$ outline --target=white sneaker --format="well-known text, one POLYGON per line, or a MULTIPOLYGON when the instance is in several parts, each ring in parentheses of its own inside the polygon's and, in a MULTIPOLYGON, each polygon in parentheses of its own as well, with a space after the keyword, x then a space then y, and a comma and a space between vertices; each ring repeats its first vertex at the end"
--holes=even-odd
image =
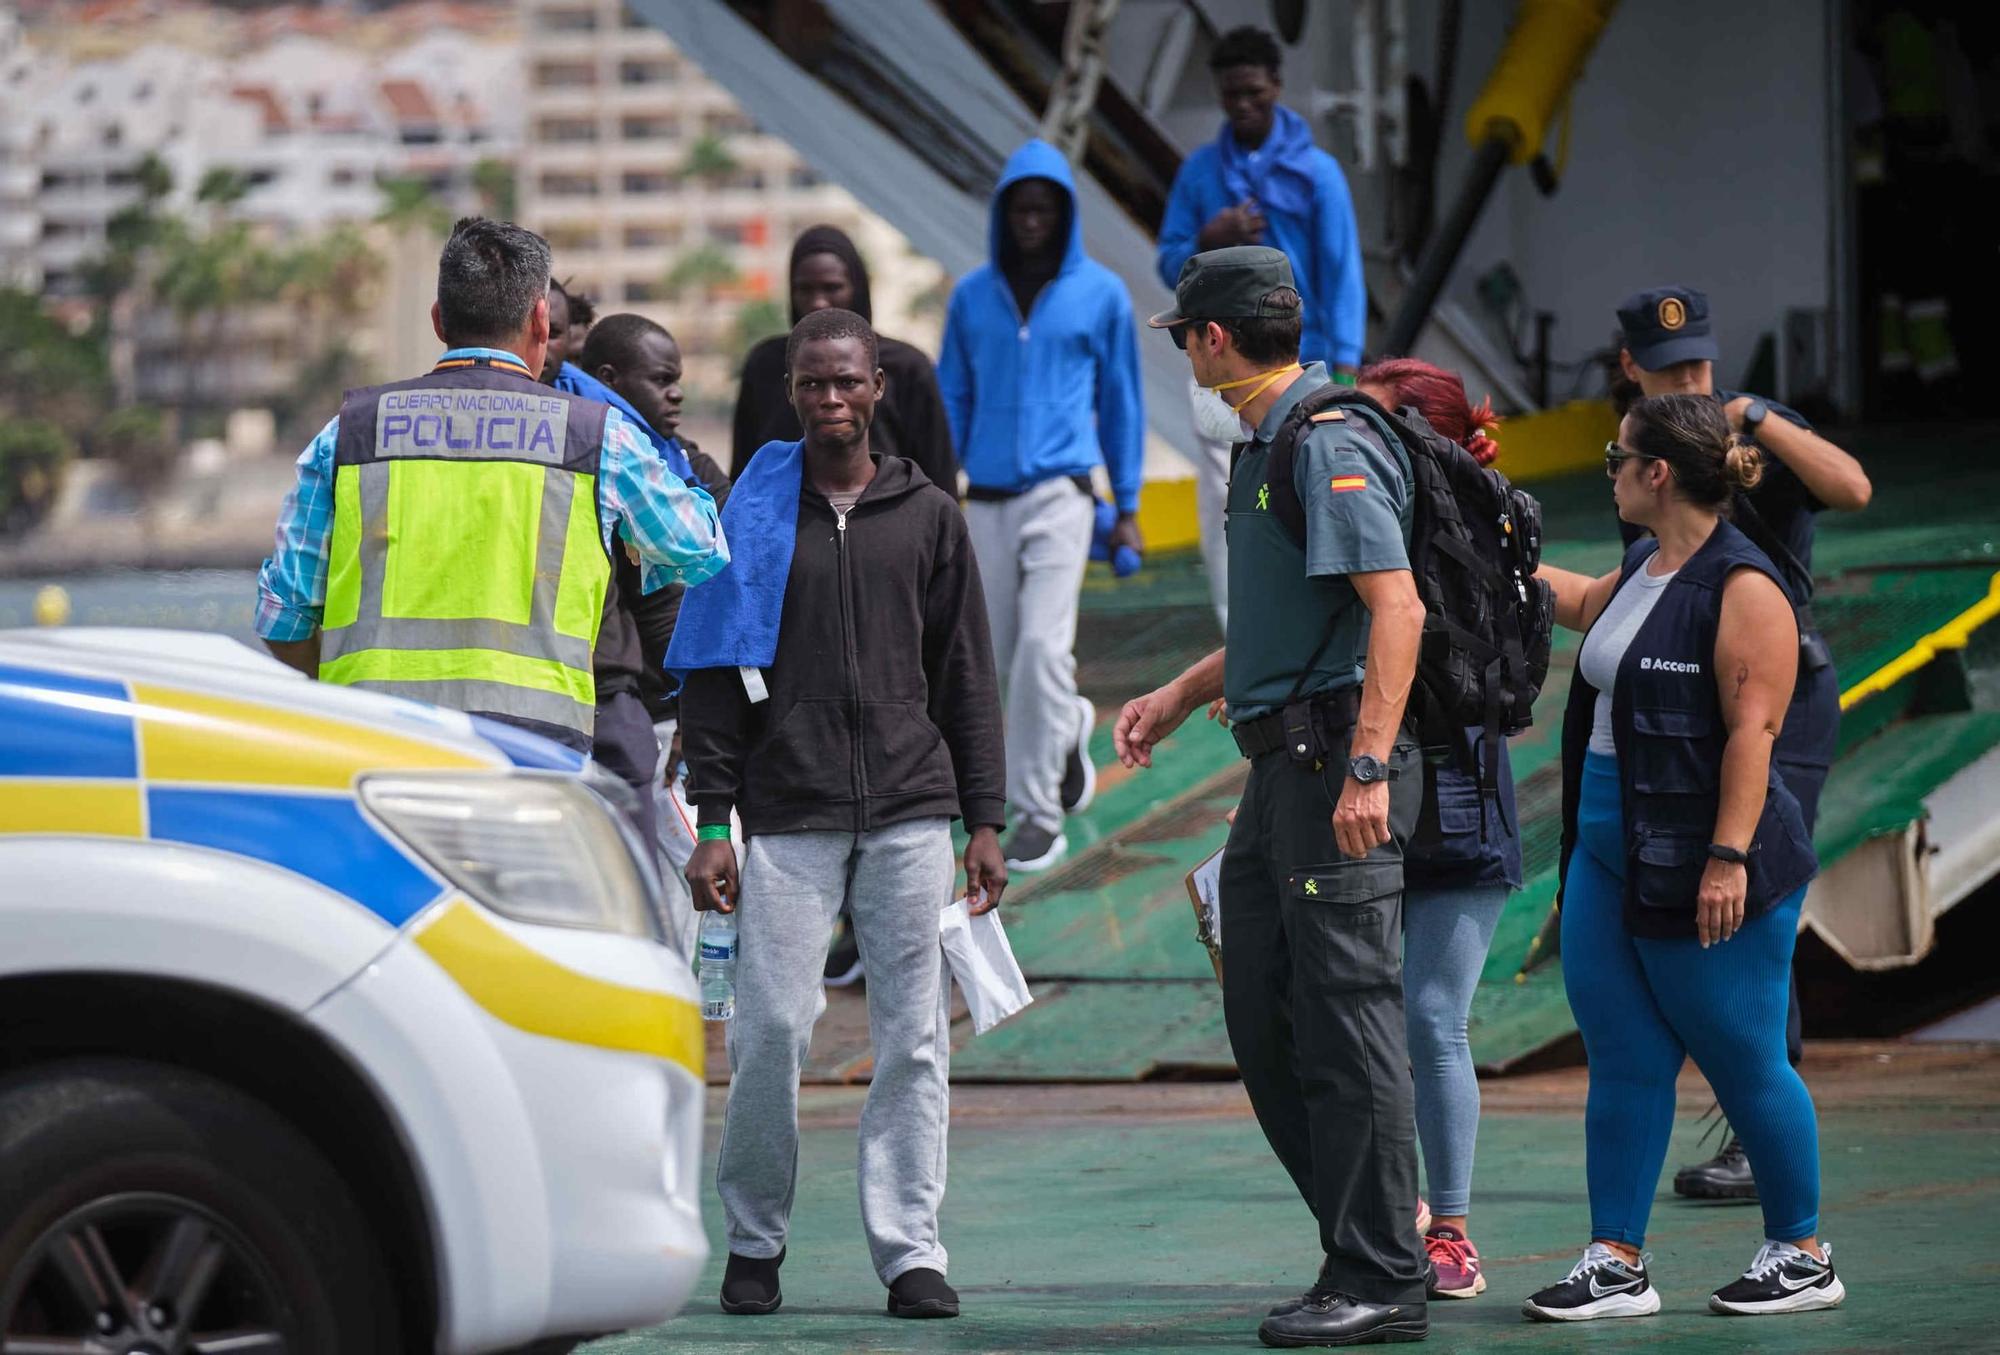
POLYGON ((1079 729, 1074 741, 1066 753, 1064 773, 1059 794, 1062 809, 1067 814, 1077 813, 1087 808, 1094 798, 1097 780, 1096 770, 1089 754, 1089 741, 1097 721, 1097 713, 1093 703, 1087 698, 1080 695, 1076 698, 1079 715, 1079 729))
POLYGON ((1836 1307, 1845 1299, 1844 1286, 1832 1267, 1830 1246, 1823 1245, 1824 1261, 1790 1244, 1768 1239, 1759 1249, 1751 1265, 1740 1278, 1711 1295, 1709 1306, 1714 1313, 1730 1315, 1764 1315, 1803 1312, 1836 1307))
POLYGON ((1563 1281, 1537 1292, 1524 1302, 1522 1312, 1529 1319, 1545 1321, 1585 1321, 1599 1318, 1648 1316, 1660 1311, 1660 1298, 1650 1284, 1648 1269, 1649 1255, 1643 1255, 1636 1265, 1626 1262, 1618 1253, 1602 1243, 1592 1242, 1563 1281))

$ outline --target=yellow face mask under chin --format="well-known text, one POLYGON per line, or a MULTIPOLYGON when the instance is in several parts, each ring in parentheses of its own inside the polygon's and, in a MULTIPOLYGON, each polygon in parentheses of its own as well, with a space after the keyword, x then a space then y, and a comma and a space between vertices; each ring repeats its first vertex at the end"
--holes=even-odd
POLYGON ((1247 386, 1255 386, 1242 400, 1230 404, 1231 411, 1240 415, 1243 409, 1283 376, 1289 373, 1302 370, 1302 365, 1295 361, 1282 367, 1209 387, 1219 395, 1223 392, 1247 386))

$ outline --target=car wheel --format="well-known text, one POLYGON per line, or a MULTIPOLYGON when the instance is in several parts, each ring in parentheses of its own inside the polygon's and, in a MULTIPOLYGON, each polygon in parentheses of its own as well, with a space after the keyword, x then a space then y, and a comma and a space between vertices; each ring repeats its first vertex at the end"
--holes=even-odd
POLYGON ((221 1082, 186 1070, 140 1061, 92 1059, 29 1067, 0 1079, 0 1349, 77 1351, 90 1355, 199 1355, 216 1350, 266 1355, 395 1355, 404 1350, 394 1295, 378 1249, 341 1178, 304 1136, 268 1107, 221 1082))

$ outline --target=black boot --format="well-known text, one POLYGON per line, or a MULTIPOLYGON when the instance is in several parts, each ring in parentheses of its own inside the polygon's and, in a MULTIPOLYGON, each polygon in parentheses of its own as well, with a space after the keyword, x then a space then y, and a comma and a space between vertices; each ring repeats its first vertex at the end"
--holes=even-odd
POLYGON ((1684 1167, 1675 1175, 1674 1188, 1675 1194, 1692 1199, 1723 1200, 1757 1200, 1758 1191, 1752 1170, 1739 1138, 1732 1133, 1717 1156, 1704 1162, 1684 1167))
POLYGON ((771 1314, 780 1308, 782 1299, 778 1275, 786 1254, 783 1249, 776 1258, 752 1258, 730 1253, 721 1289, 721 1308, 726 1313, 736 1315, 771 1314))
POLYGON ((1314 1288, 1295 1310, 1268 1316, 1257 1331, 1263 1345, 1282 1348, 1355 1345, 1422 1341, 1428 1334, 1427 1305, 1422 1302, 1390 1305, 1369 1303, 1340 1293, 1314 1288))
POLYGON ((960 1309, 958 1296, 938 1270, 920 1268, 905 1272, 890 1284, 886 1310, 895 1317, 917 1319, 958 1317, 960 1309))

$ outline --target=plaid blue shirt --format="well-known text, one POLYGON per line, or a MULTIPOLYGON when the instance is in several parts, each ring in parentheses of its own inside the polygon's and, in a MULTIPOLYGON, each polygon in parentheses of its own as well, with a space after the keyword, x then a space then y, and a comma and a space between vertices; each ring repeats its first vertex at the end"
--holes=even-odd
MULTIPOLYGON (((620 548, 613 536, 622 534, 641 554, 643 587, 649 593, 670 582, 693 586, 715 575, 730 561, 716 506, 707 491, 676 478, 638 430, 615 408, 607 415, 600 452, 598 482, 601 527, 607 552, 620 548)), ((281 642, 307 639, 320 627, 325 598, 329 543, 332 529, 334 468, 339 422, 336 416, 322 430, 297 460, 298 480, 279 511, 273 555, 260 568, 256 629, 260 637, 281 642)), ((486 348, 463 348, 447 351, 445 358, 488 357, 518 363, 517 355, 486 348)))

